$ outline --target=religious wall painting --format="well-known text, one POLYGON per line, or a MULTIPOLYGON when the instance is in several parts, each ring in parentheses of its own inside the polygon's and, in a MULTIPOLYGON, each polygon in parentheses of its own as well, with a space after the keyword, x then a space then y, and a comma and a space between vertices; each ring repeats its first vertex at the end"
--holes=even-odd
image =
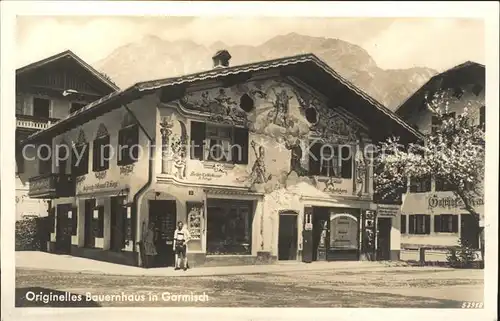
POLYGON ((232 93, 233 91, 222 88, 216 90, 204 91, 200 93, 188 93, 179 100, 180 105, 186 109, 208 114, 208 120, 214 122, 225 124, 245 126, 245 128, 248 124, 247 114, 240 106, 240 95, 232 93))
POLYGON ((355 169, 356 195, 361 196, 364 192, 366 188, 365 185, 367 183, 368 165, 367 160, 364 154, 365 149, 364 146, 363 141, 361 137, 359 137, 359 141, 360 145, 358 150, 356 151, 355 160, 355 169))
POLYGON ((264 146, 258 145, 255 141, 251 141, 251 146, 255 154, 256 159, 252 167, 250 176, 251 184, 263 184, 271 180, 272 176, 271 174, 267 173, 265 155, 265 150, 264 146))
POLYGON ((308 171, 302 165, 303 152, 302 148, 302 144, 300 140, 296 139, 291 143, 287 141, 285 143, 285 148, 291 151, 290 162, 290 169, 287 175, 287 176, 294 172, 299 176, 306 176, 308 171))
POLYGON ((174 126, 173 121, 171 117, 163 117, 160 123, 160 133, 162 141, 162 166, 161 166, 163 175, 169 173, 168 163, 169 165, 169 141, 172 134, 172 130, 174 126))

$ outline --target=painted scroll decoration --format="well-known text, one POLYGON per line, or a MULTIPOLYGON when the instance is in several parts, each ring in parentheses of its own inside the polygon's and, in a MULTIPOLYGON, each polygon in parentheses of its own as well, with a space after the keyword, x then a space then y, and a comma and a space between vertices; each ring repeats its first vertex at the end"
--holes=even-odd
POLYGON ((190 233, 192 239, 197 240, 201 239, 202 229, 202 224, 204 205, 202 202, 188 202, 187 207, 188 214, 187 217, 187 221, 188 229, 190 233))
POLYGON ((187 146, 187 132, 186 125, 182 121, 178 121, 181 129, 181 135, 172 137, 171 148, 173 156, 173 172, 176 177, 183 180, 186 176, 186 168, 187 146))
POLYGON ((367 161, 364 154, 364 150, 365 150, 362 138, 359 136, 359 148, 356 153, 355 161, 356 169, 355 167, 356 178, 355 176, 356 184, 356 196, 362 196, 365 190, 365 185, 367 180, 367 176, 368 168, 367 161))
POLYGON ((81 128, 80 130, 77 139, 75 142, 75 145, 80 145, 88 143, 84 132, 81 128))
POLYGON ((226 89, 220 88, 217 94, 214 94, 209 91, 202 92, 200 96, 195 93, 188 93, 179 100, 181 106, 187 109, 209 114, 208 119, 211 121, 226 124, 247 126, 248 121, 247 118, 247 113, 239 107, 239 103, 232 97, 227 95, 226 89))

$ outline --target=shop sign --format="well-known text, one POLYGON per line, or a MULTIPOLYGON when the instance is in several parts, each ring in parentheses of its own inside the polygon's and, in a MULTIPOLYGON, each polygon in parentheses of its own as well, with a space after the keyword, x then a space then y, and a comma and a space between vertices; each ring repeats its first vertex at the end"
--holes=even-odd
POLYGON ((377 207, 377 216, 380 217, 396 217, 399 215, 400 211, 400 206, 398 205, 394 205, 378 204, 377 207))
POLYGON ((119 184, 118 185, 118 181, 105 181, 105 182, 86 185, 83 185, 80 189, 79 187, 80 192, 97 192, 101 190, 117 189, 119 184))
MULTIPOLYGON (((460 209, 464 207, 464 203, 460 198, 451 196, 445 197, 440 197, 437 195, 433 195, 428 198, 428 206, 430 209, 439 208, 456 209, 460 209)), ((478 198, 471 200, 471 206, 480 206, 484 205, 484 200, 481 198, 478 198)))

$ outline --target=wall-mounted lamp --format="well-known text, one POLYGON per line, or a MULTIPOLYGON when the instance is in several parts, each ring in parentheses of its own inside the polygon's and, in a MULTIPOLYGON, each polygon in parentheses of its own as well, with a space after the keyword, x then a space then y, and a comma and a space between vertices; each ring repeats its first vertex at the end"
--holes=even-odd
POLYGON ((72 94, 76 94, 79 92, 73 89, 66 89, 68 90, 64 90, 62 94, 64 97, 68 96, 72 94))

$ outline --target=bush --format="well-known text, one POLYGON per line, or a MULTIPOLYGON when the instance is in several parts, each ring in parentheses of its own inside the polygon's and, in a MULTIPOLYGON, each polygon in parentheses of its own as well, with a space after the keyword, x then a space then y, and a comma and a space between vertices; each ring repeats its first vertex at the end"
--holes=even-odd
POLYGON ((474 249, 468 244, 459 240, 459 244, 458 248, 449 248, 447 256, 447 261, 450 266, 454 268, 471 268, 476 265, 477 262, 475 262, 477 257, 474 249))
POLYGON ((45 251, 47 242, 50 240, 50 231, 49 227, 50 219, 49 217, 28 217, 16 222, 15 239, 15 251, 37 251, 41 250, 45 251))

